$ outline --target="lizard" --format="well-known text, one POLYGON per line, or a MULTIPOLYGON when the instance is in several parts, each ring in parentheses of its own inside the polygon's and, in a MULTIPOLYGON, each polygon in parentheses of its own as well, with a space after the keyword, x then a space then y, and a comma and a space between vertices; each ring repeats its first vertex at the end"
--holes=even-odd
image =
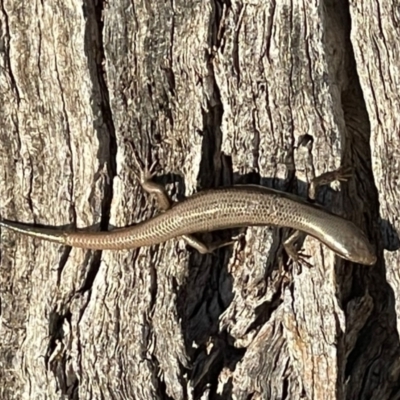
POLYGON ((183 237, 186 242, 201 253, 209 253, 222 246, 208 246, 191 235, 195 233, 206 232, 225 229, 269 225, 292 229, 296 231, 283 243, 287 253, 293 260, 298 261, 299 257, 294 245, 301 232, 312 236, 331 249, 341 258, 364 265, 374 265, 377 260, 375 251, 364 232, 352 222, 328 211, 320 205, 314 203, 317 187, 335 180, 345 181, 350 175, 343 169, 324 173, 312 181, 309 188, 307 200, 293 194, 257 185, 236 185, 201 191, 180 202, 172 203, 164 187, 152 181, 153 174, 148 171, 140 173, 141 185, 144 191, 156 197, 159 209, 163 212, 150 219, 134 225, 109 231, 67 231, 54 228, 37 227, 7 220, 0 219, 0 226, 24 234, 69 246, 95 250, 110 250, 129 249, 155 245, 176 237, 183 237))

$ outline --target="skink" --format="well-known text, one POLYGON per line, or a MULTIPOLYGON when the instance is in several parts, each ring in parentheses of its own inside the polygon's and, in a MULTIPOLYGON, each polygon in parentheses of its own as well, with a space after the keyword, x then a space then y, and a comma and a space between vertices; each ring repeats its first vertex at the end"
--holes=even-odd
POLYGON ((130 249, 158 244, 173 238, 194 233, 244 227, 269 225, 294 229, 309 234, 327 246, 342 258, 365 265, 373 265, 376 261, 375 251, 363 231, 351 222, 295 195, 255 185, 238 185, 200 192, 174 205, 166 211, 146 221, 132 226, 104 232, 71 231, 67 232, 54 229, 38 228, 4 220, 0 220, 0 226, 25 234, 70 246, 88 249, 109 250, 130 249))

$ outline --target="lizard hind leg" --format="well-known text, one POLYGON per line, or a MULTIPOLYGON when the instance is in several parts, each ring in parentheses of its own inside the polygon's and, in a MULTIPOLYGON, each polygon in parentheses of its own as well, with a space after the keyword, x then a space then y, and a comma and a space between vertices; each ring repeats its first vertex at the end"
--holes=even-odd
POLYGON ((144 192, 148 194, 155 199, 157 209, 161 211, 165 211, 171 208, 173 202, 169 196, 164 186, 153 181, 153 178, 156 174, 155 167, 158 162, 154 161, 149 168, 146 162, 143 167, 141 162, 134 156, 134 161, 136 165, 137 169, 134 173, 142 188, 144 192))
MULTIPOLYGON (((164 212, 171 208, 173 203, 164 186, 153 181, 153 177, 156 175, 155 168, 156 162, 153 162, 149 168, 146 164, 144 168, 136 158, 135 163, 139 171, 136 175, 144 192, 145 192, 155 199, 158 210, 164 212)), ((209 246, 192 235, 183 235, 182 238, 187 244, 196 250, 201 254, 208 254, 213 252, 217 248, 223 246, 209 246)))

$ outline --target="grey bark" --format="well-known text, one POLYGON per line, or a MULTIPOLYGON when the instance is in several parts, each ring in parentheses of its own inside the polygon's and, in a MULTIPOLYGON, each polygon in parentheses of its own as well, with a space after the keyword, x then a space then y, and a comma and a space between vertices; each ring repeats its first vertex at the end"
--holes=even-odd
MULTIPOLYGON (((0 12, 1 53, 0 62, 0 217, 30 223, 59 226, 125 226, 153 216, 157 208, 138 186, 136 158, 143 164, 156 164, 158 177, 176 200, 205 188, 244 182, 259 183, 305 195, 308 182, 316 175, 343 165, 352 167, 355 175, 347 183, 322 190, 318 201, 361 226, 378 247, 379 261, 375 267, 356 266, 340 259, 314 239, 305 239, 302 251, 310 256, 311 268, 291 264, 281 249, 286 232, 275 228, 249 228, 242 239, 212 255, 198 255, 178 239, 153 248, 116 252, 92 252, 69 248, 1 231, 0 257, 1 337, 0 344, 0 395, 1 399, 399 399, 399 248, 400 139, 399 135, 400 9, 382 0, 373 2, 318 1, 188 2, 24 2, 2 0, 0 12)), ((214 233, 207 240, 219 238, 214 233)))

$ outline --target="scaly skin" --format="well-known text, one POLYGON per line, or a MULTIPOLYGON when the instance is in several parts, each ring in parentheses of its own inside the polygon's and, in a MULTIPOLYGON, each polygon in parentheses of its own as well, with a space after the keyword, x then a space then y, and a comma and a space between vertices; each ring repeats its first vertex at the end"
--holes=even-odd
POLYGON ((158 244, 173 238, 197 233, 224 229, 266 225, 290 228, 304 232, 314 237, 327 246, 342 258, 365 265, 373 265, 376 261, 375 251, 363 231, 351 222, 327 211, 321 207, 308 202, 297 196, 264 187, 251 185, 238 185, 231 187, 209 190, 198 193, 181 202, 175 204, 169 209, 153 218, 133 226, 121 228, 106 232, 87 232, 83 231, 69 232, 34 227, 4 220, 0 222, 0 226, 12 229, 17 232, 74 247, 98 250, 109 250, 129 249, 158 244))

